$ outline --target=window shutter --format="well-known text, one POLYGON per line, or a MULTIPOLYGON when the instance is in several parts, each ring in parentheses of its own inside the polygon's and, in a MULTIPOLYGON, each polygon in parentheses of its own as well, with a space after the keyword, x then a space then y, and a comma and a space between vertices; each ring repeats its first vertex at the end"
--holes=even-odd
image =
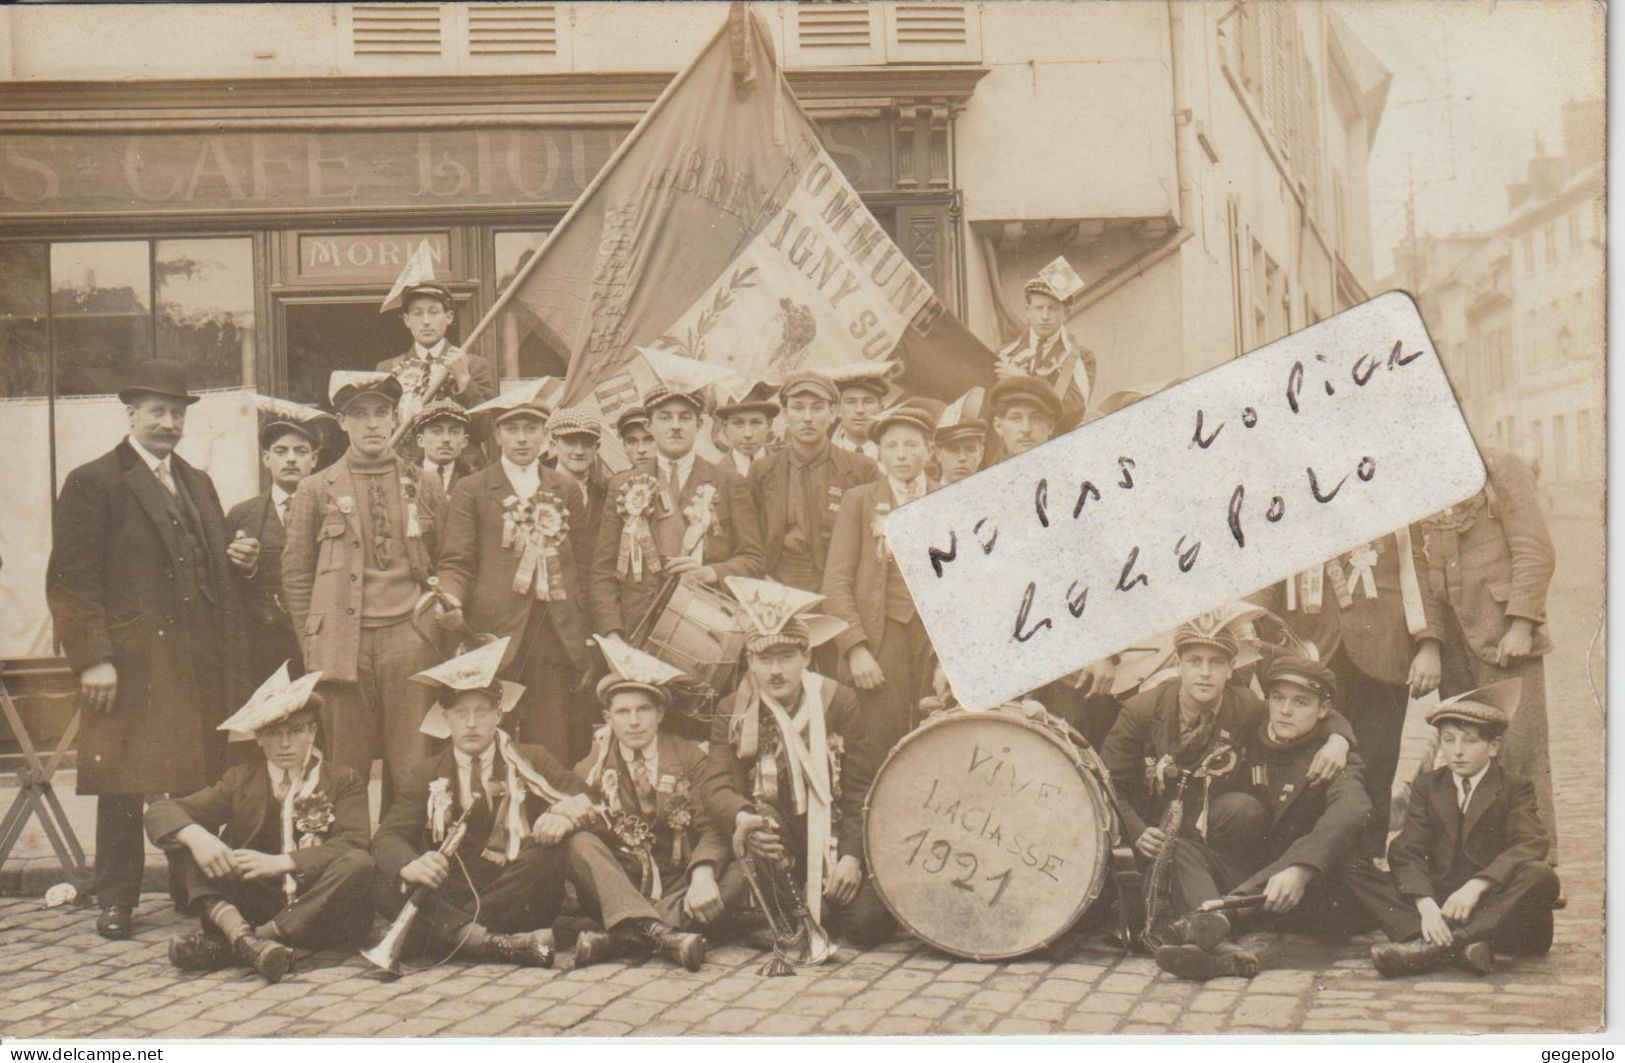
POLYGON ((947 3, 919 1, 883 4, 887 26, 887 61, 906 62, 956 62, 980 60, 980 34, 976 13, 968 3, 947 3))
POLYGON ((472 57, 491 56, 554 56, 558 54, 558 6, 553 3, 513 3, 471 4, 468 9, 468 37, 469 53, 472 57))
POLYGON ((441 11, 438 4, 414 5, 357 4, 351 10, 352 46, 354 56, 406 56, 439 57, 442 51, 441 11))
POLYGON ((870 48, 872 35, 870 9, 866 3, 838 2, 805 2, 797 4, 797 32, 800 48, 811 51, 837 49, 870 48))

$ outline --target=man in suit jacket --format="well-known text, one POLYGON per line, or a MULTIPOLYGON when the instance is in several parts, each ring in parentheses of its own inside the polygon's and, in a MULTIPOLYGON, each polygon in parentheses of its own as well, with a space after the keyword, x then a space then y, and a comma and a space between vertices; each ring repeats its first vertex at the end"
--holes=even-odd
POLYGON ((441 539, 439 585, 462 609, 441 612, 442 624, 454 630, 466 620, 474 632, 510 638, 510 650, 501 674, 526 688, 511 728, 517 740, 543 746, 563 760, 586 749, 577 736, 589 726, 571 718, 571 695, 588 667, 585 568, 591 541, 586 534, 587 508, 573 480, 540 462, 549 417, 545 408, 533 402, 496 410, 494 432, 502 455, 497 462, 461 481, 453 492, 441 539))
POLYGON ((94 887, 102 909, 97 931, 109 938, 129 937, 144 864, 141 823, 145 794, 195 791, 220 775, 225 742, 214 728, 247 685, 240 676, 241 611, 232 569, 251 571, 258 557, 252 539, 229 544, 221 505, 211 479, 174 453, 191 403, 184 367, 170 360, 138 362, 119 398, 126 403, 130 432, 112 451, 70 472, 55 507, 53 544, 46 574, 47 602, 68 662, 79 677, 81 699, 88 709, 78 746, 78 792, 98 795, 94 887))
POLYGON ((1546 596, 1555 566, 1555 551, 1538 501, 1536 481, 1523 460, 1504 450, 1488 449, 1482 452, 1489 475, 1484 490, 1468 501, 1422 521, 1429 585, 1445 608, 1441 693, 1447 697, 1508 679, 1520 680, 1521 697, 1507 732, 1499 762, 1513 774, 1533 781, 1549 843, 1548 862, 1557 864, 1557 830, 1549 749, 1544 658, 1553 646, 1546 625, 1546 596))
POLYGON ((722 700, 713 718, 701 801, 716 825, 731 832, 735 857, 790 862, 790 875, 815 922, 840 932, 854 947, 867 948, 883 943, 897 928, 864 868, 864 802, 885 750, 872 739, 869 718, 852 689, 810 671, 812 633, 803 614, 819 597, 765 581, 732 580, 730 586, 754 585, 741 595, 752 627, 746 641, 747 674, 737 689, 722 700))
POLYGON ((291 683, 281 670, 272 674, 243 708, 220 726, 236 740, 255 740, 262 754, 250 763, 233 765, 216 783, 188 796, 158 801, 146 813, 147 834, 168 856, 176 908, 202 918, 203 931, 179 934, 170 941, 169 959, 182 970, 213 970, 239 961, 275 983, 286 973, 293 957, 290 945, 314 950, 358 943, 372 926, 371 887, 374 865, 367 849, 370 822, 365 780, 349 769, 326 763, 315 744, 320 697, 312 693, 318 676, 311 674, 291 683))
POLYGON ((1225 975, 1251 977, 1259 971, 1257 955, 1228 941, 1233 928, 1255 918, 1268 926, 1297 929, 1324 925, 1341 886, 1338 871, 1348 862, 1370 810, 1358 754, 1350 753, 1344 769, 1328 782, 1317 781, 1313 765, 1330 733, 1329 719, 1337 681, 1329 668, 1303 657, 1285 657, 1274 661, 1267 674, 1268 718, 1246 736, 1246 746, 1235 777, 1244 788, 1233 795, 1247 804, 1251 830, 1236 834, 1230 847, 1211 846, 1193 838, 1179 838, 1171 855, 1170 915, 1178 916, 1153 954, 1159 967, 1183 979, 1202 980, 1225 975), (1198 905, 1227 896, 1262 896, 1262 904, 1232 913, 1198 911, 1198 905))
POLYGON ((565 867, 560 842, 590 814, 590 803, 578 781, 543 746, 517 744, 499 727, 523 691, 515 684, 495 679, 508 642, 500 638, 422 672, 414 679, 439 689, 441 698, 423 719, 424 734, 449 740, 449 746, 428 764, 420 765, 389 806, 372 839, 372 852, 378 868, 374 893, 378 912, 393 921, 416 888, 428 891, 402 953, 447 958, 453 954, 511 965, 551 967, 554 960, 553 924, 564 898, 565 867), (459 823, 465 832, 453 850, 445 851, 459 823))
POLYGON ((1455 961, 1483 974, 1494 968, 1494 948, 1533 953, 1548 952, 1553 936, 1552 906, 1561 891, 1557 874, 1546 862, 1547 844, 1533 784, 1501 767, 1499 757, 1510 708, 1518 704, 1518 680, 1508 680, 1443 701, 1428 714, 1428 722, 1438 728, 1445 765, 1418 778, 1408 805, 1405 825, 1388 849, 1389 876, 1367 866, 1355 868, 1348 876, 1348 886, 1393 943, 1371 947, 1374 966, 1385 977, 1425 972, 1455 961))
POLYGON ((406 415, 413 416, 434 398, 450 398, 467 409, 496 396, 499 378, 483 356, 468 353, 449 343, 447 333, 455 319, 454 299, 450 290, 431 282, 410 287, 402 293, 401 320, 413 339, 413 346, 402 354, 378 363, 376 369, 397 376, 408 399, 406 415), (433 369, 442 365, 446 370, 446 382, 435 396, 426 396, 426 386, 433 369))
POLYGON ((1427 580, 1421 530, 1408 528, 1372 542, 1276 585, 1256 596, 1258 601, 1285 619, 1296 637, 1315 648, 1318 659, 1326 662, 1336 674, 1341 703, 1354 727, 1366 771, 1366 782, 1373 809, 1362 848, 1368 856, 1380 854, 1386 842, 1390 816, 1390 792, 1399 755, 1401 734, 1410 698, 1437 688, 1441 673, 1442 608, 1427 580))
POLYGON ((922 408, 904 404, 882 414, 870 425, 870 436, 878 446, 885 478, 846 491, 832 533, 822 589, 832 614, 849 625, 836 639, 846 674, 850 677, 871 720, 872 738, 887 750, 914 726, 920 716, 919 701, 931 693, 935 656, 923 624, 884 536, 886 514, 936 488, 925 472, 936 420, 922 408))
POLYGON ((682 674, 676 669, 617 640, 599 639, 611 671, 596 686, 606 722, 592 753, 576 766, 576 777, 601 795, 605 834, 578 830, 566 842, 570 874, 585 907, 599 918, 606 930, 583 932, 576 945, 575 966, 583 967, 615 958, 657 953, 694 971, 703 963, 705 940, 690 930, 716 921, 730 902, 736 909, 747 891, 741 876, 723 877, 729 855, 729 839, 698 807, 697 792, 706 774, 706 753, 697 743, 659 731, 672 700, 671 681, 682 674))
POLYGON ((569 482, 585 519, 579 541, 587 545, 586 554, 590 560, 591 545, 596 543, 597 528, 602 518, 606 495, 606 477, 599 456, 602 426, 596 418, 582 410, 559 410, 549 418, 547 428, 553 456, 550 465, 569 482))
MULTIPOLYGON (((1211 775, 1188 789, 1183 800, 1182 837, 1198 837, 1198 824, 1206 820, 1206 844, 1217 851, 1237 854, 1242 866, 1256 866, 1261 856, 1254 847, 1261 834, 1260 808, 1248 791, 1247 775, 1233 757, 1229 769, 1220 768, 1225 748, 1239 755, 1269 718, 1265 705, 1250 689, 1230 683, 1238 641, 1221 614, 1212 612, 1183 623, 1173 635, 1180 678, 1141 692, 1126 702, 1100 749, 1123 820, 1124 836, 1144 861, 1155 860, 1168 839, 1160 824, 1176 794, 1181 773, 1199 771, 1212 756, 1211 775)), ((1344 770, 1352 744, 1352 731, 1342 716, 1328 706, 1326 734, 1308 768, 1311 782, 1328 783, 1344 770)))
POLYGON ((761 549, 758 522, 744 481, 735 474, 698 456, 693 450, 704 403, 702 396, 661 385, 650 391, 645 401, 658 453, 652 474, 635 469, 617 474, 607 484, 605 511, 599 530, 590 579, 591 609, 595 633, 628 635, 649 611, 665 578, 680 577, 715 587, 728 575, 755 576, 761 571, 761 549), (638 484, 653 490, 653 504, 629 528, 622 493, 643 494, 638 484), (625 563, 632 554, 641 555, 641 565, 625 563))
POLYGON ((443 398, 432 401, 418 414, 413 427, 414 444, 421 456, 421 466, 424 475, 439 480, 444 493, 449 495, 456 482, 473 472, 476 466, 466 455, 469 449, 471 424, 469 413, 454 399, 443 398))
POLYGON ((768 383, 753 381, 733 381, 716 384, 718 402, 712 414, 721 431, 722 441, 726 447, 725 463, 740 476, 747 478, 756 463, 767 456, 772 433, 772 422, 780 411, 780 405, 774 398, 774 389, 768 383))
POLYGON ((314 421, 297 421, 283 416, 266 424, 260 431, 261 461, 272 479, 269 490, 237 504, 226 515, 227 537, 252 539, 259 543, 258 561, 251 572, 236 572, 242 586, 248 634, 247 658, 249 674, 256 683, 264 680, 284 662, 291 660, 303 672, 301 649, 282 598, 281 565, 287 523, 294 493, 299 483, 313 471, 321 445, 320 432, 314 421))
POLYGON ((1001 349, 996 356, 995 372, 1001 377, 1023 376, 1041 380, 1055 395, 1058 407, 1064 409, 1064 428, 1079 424, 1086 410, 1096 377, 1095 356, 1091 350, 1075 343, 1065 327, 1066 315, 1065 303, 1053 287, 1043 279, 1035 277, 1026 283, 1024 294, 1029 323, 1028 331, 1001 349))
POLYGON ((424 689, 407 678, 431 662, 435 651, 413 622, 413 611, 430 575, 444 502, 439 483, 389 448, 401 385, 385 373, 335 373, 329 392, 350 446, 338 462, 300 482, 291 507, 282 564, 283 596, 301 642, 306 669, 323 673, 323 730, 330 758, 368 778, 374 757, 384 757, 383 804, 388 807, 395 783, 411 774, 429 749, 418 729, 428 705, 424 689))
POLYGON ((828 438, 839 396, 834 382, 819 372, 803 371, 787 377, 779 390, 786 426, 786 446, 761 457, 751 465, 748 482, 755 509, 761 521, 765 576, 783 584, 816 592, 821 591, 830 542, 842 499, 851 488, 877 480, 881 474, 875 462, 861 453, 837 447, 828 438))

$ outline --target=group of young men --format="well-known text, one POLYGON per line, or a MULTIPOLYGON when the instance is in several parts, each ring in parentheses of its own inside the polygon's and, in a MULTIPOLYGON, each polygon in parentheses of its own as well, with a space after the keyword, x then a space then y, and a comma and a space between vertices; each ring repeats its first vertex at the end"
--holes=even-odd
MULTIPOLYGON (((125 391, 131 433, 111 453, 70 473, 60 497, 47 588, 57 631, 90 709, 80 750, 80 791, 98 794, 96 885, 104 936, 129 937, 141 878, 141 828, 170 855, 174 900, 204 924, 170 946, 179 968, 245 963, 276 981, 301 949, 356 942, 414 900, 410 955, 544 966, 554 962, 553 926, 570 892, 599 926, 576 937, 575 964, 656 954, 695 970, 707 939, 751 902, 747 871, 776 865, 798 886, 809 915, 862 947, 897 931, 863 865, 863 797, 886 752, 922 720, 922 700, 945 693, 926 632, 883 536, 887 513, 997 460, 1038 446, 1085 415, 1096 365, 1065 332, 1062 300, 1036 279, 1026 289, 1031 330, 998 354, 995 383, 949 404, 900 395, 887 366, 868 363, 707 390, 662 383, 605 423, 581 410, 549 408, 533 386, 500 395, 489 363, 450 344, 453 296, 432 283, 405 291, 402 316, 414 347, 369 373, 334 373, 327 412, 273 402, 259 437, 270 489, 223 514, 211 481, 174 453, 191 402, 183 366, 160 360, 138 364, 125 391), (716 694, 703 746, 673 728, 693 690, 675 667, 628 644, 673 579, 726 595, 747 630, 738 687, 716 694), (598 452, 611 432, 631 466, 609 474, 598 452), (696 452, 708 415, 724 458, 714 463, 696 452), (257 742, 257 754, 227 756, 226 733, 257 742), (344 453, 317 466, 334 419, 344 453), (382 760, 381 802, 368 807, 373 761, 382 760)), ((1183 978, 1252 973, 1257 959, 1228 940, 1233 924, 1300 911, 1322 896, 1371 913, 1396 943, 1373 958, 1386 974, 1465 957, 1478 966, 1511 925, 1548 944, 1556 880, 1545 863, 1552 822, 1539 666, 1551 548, 1513 456, 1493 455, 1488 495, 1266 592, 1315 657, 1274 660, 1258 676, 1268 704, 1232 676, 1238 636, 1211 618, 1183 626, 1176 640, 1180 678, 1119 702, 1112 657, 1033 695, 1102 750, 1131 845, 1164 890, 1157 962, 1183 978), (1436 710, 1448 763, 1417 786, 1385 874, 1377 871, 1407 698, 1441 685, 1466 693, 1436 710), (1500 758, 1507 708, 1503 678, 1525 691, 1500 758)))

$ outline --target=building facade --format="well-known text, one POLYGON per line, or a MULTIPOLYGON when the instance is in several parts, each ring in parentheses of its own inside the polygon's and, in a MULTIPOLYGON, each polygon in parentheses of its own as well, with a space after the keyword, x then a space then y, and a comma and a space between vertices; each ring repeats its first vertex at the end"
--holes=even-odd
POLYGON ((1602 100, 1577 100, 1565 105, 1562 152, 1548 155, 1538 144, 1524 180, 1507 187, 1507 218, 1495 228, 1443 238, 1424 236, 1395 245, 1396 280, 1414 290, 1479 442, 1518 452, 1537 469, 1543 503, 1554 516, 1600 518, 1605 474, 1605 314, 1606 218, 1602 143, 1602 100))

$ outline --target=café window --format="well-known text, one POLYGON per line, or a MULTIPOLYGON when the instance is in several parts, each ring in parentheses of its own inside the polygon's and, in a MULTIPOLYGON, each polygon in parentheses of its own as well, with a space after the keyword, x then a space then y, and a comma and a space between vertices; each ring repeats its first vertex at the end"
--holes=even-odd
MULTIPOLYGON (((520 304, 509 302, 511 312, 504 315, 499 327, 501 350, 499 374, 529 379, 544 376, 563 376, 568 364, 563 352, 558 350, 545 338, 547 330, 531 319, 520 304), (517 322, 514 317, 516 313, 522 315, 517 322)), ((515 279, 520 270, 547 238, 548 230, 497 231, 493 234, 496 287, 499 297, 515 279)))
POLYGON ((53 362, 56 395, 108 394, 118 391, 134 363, 161 356, 187 365, 192 387, 198 390, 242 385, 252 377, 255 320, 252 240, 247 237, 234 238, 17 243, 0 244, 0 394, 8 397, 51 394, 53 362))

